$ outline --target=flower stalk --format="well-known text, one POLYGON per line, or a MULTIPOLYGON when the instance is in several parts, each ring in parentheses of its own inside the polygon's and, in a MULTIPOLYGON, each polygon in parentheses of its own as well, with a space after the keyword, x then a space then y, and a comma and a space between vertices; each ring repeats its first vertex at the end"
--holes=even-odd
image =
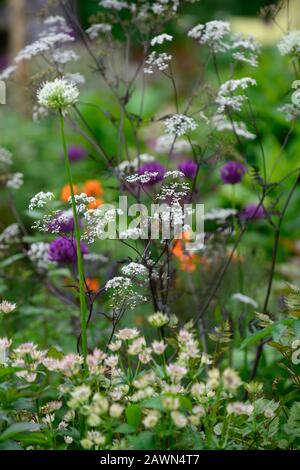
POLYGON ((81 344, 84 361, 84 367, 86 370, 86 359, 88 351, 87 346, 87 333, 86 329, 87 319, 87 307, 85 295, 85 284, 83 264, 83 258, 81 248, 79 227, 77 210, 75 198, 73 181, 70 162, 68 157, 64 126, 64 120, 62 110, 59 108, 60 125, 65 165, 70 189, 71 199, 74 221, 74 228, 76 244, 77 260, 77 265, 79 280, 79 289, 80 311, 81 335, 81 344))

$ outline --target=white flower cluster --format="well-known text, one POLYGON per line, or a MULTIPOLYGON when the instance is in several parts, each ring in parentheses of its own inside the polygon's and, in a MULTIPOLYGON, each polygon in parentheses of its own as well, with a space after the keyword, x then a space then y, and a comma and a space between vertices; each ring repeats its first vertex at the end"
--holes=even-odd
POLYGON ((35 196, 31 198, 29 205, 29 210, 32 211, 37 208, 42 208, 48 204, 54 197, 54 194, 51 192, 40 192, 35 195, 35 196))
POLYGON ((12 312, 16 309, 17 305, 6 300, 4 300, 0 302, 0 313, 7 314, 11 313, 12 312))
POLYGON ((232 42, 231 49, 236 52, 232 52, 232 58, 239 62, 244 62, 248 64, 253 67, 258 67, 258 55, 260 51, 260 46, 258 42, 252 37, 246 37, 241 34, 236 34, 232 36, 233 44, 232 42))
POLYGON ((198 125, 197 124, 194 119, 182 114, 174 114, 174 115, 164 120, 165 128, 165 132, 168 134, 176 136, 181 136, 185 134, 189 131, 192 131, 196 129, 198 125))
POLYGON ((106 238, 106 234, 105 229, 107 227, 109 228, 111 223, 114 227, 118 215, 123 215, 122 209, 102 206, 95 209, 91 209, 87 210, 84 214, 86 225, 86 231, 82 237, 89 243, 94 243, 96 239, 101 239, 106 238))
POLYGON ((115 10, 119 11, 130 6, 129 5, 127 2, 119 0, 101 0, 99 4, 101 6, 105 8, 115 9, 115 10))
POLYGON ((191 147, 188 141, 183 139, 174 139, 174 136, 166 134, 157 138, 154 145, 154 148, 157 153, 163 153, 161 154, 168 153, 172 149, 174 153, 185 153, 190 151, 191 147))
POLYGON ((64 78, 58 78, 53 81, 44 83, 37 93, 38 102, 42 106, 46 108, 55 109, 64 109, 75 104, 78 100, 79 96, 79 91, 76 85, 68 81, 64 78))
POLYGON ((18 189, 23 185, 24 181, 24 177, 23 173, 17 172, 10 175, 9 178, 6 183, 6 187, 12 189, 18 189))
POLYGON ((49 259, 49 244, 44 242, 36 242, 31 244, 30 248, 27 253, 28 256, 31 262, 40 270, 47 270, 49 267, 50 262, 49 259))
POLYGON ((15 223, 8 226, 4 229, 0 235, 0 247, 4 249, 6 245, 10 245, 16 243, 20 240, 20 229, 18 224, 16 223, 15 223))
POLYGON ((97 23, 92 25, 86 30, 86 32, 91 40, 94 40, 98 38, 100 34, 106 34, 112 31, 112 27, 110 24, 106 23, 97 23))
POLYGON ((226 220, 226 219, 235 215, 236 215, 237 211, 238 210, 233 209, 215 208, 214 208, 204 214, 204 220, 222 220, 220 221, 226 220))
POLYGON ((214 52, 224 52, 230 48, 230 47, 224 40, 230 32, 230 24, 225 21, 218 21, 211 21, 204 24, 199 24, 192 29, 188 32, 188 36, 192 38, 197 40, 201 44, 206 45, 214 52))
POLYGON ((12 164, 12 153, 6 149, 1 147, 0 150, 0 164, 6 166, 11 166, 12 164))
POLYGON ((299 118, 300 116, 300 107, 297 106, 293 104, 286 104, 277 109, 279 110, 278 111, 285 115, 285 116, 288 121, 293 121, 299 118))
POLYGON ((217 114, 213 116, 212 121, 213 126, 219 131, 223 132, 224 131, 232 131, 239 136, 249 140, 252 140, 256 138, 256 135, 250 132, 247 128, 245 123, 243 122, 239 122, 233 121, 231 122, 227 116, 223 114, 217 114))
POLYGON ((159 53, 155 51, 153 51, 147 58, 145 62, 145 64, 144 73, 148 74, 152 74, 156 68, 160 71, 163 71, 167 69, 170 61, 172 60, 172 56, 169 54, 162 52, 164 53, 159 53))
POLYGON ((140 185, 146 184, 154 178, 158 176, 158 172, 152 172, 146 171, 146 172, 140 175, 138 174, 133 174, 126 177, 125 180, 129 183, 137 183, 142 184, 140 185))
POLYGON ((143 163, 155 161, 155 157, 151 155, 147 154, 140 154, 139 157, 135 158, 131 160, 126 160, 122 162, 118 165, 117 170, 119 174, 125 174, 134 171, 138 169, 139 163, 143 163))
POLYGON ((235 79, 230 80, 226 82, 221 85, 216 99, 216 102, 219 106, 216 114, 221 114, 229 109, 233 111, 241 111, 243 103, 247 100, 247 96, 242 94, 234 95, 234 93, 239 88, 243 90, 247 89, 251 85, 256 85, 257 83, 255 79, 248 77, 242 77, 244 78, 233 80, 235 79))
POLYGON ((70 35, 63 32, 59 33, 51 33, 48 35, 40 38, 33 43, 27 46, 18 53, 15 59, 15 62, 18 63, 24 60, 30 60, 34 57, 42 54, 48 51, 53 50, 58 46, 63 43, 70 42, 74 40, 70 35))
POLYGON ((113 309, 118 309, 122 310, 129 309, 134 309, 138 304, 147 300, 147 299, 138 293, 135 289, 130 278, 122 276, 117 276, 108 281, 105 286, 105 290, 110 292, 110 304, 113 309))
MULTIPOLYGON (((91 196, 87 196, 87 194, 85 193, 81 193, 79 194, 75 194, 74 197, 77 210, 78 214, 85 213, 85 212, 88 205, 95 202, 95 198, 91 196)), ((68 202, 71 206, 72 204, 72 199, 71 195, 68 199, 68 202)))
POLYGON ((288 55, 292 56, 296 56, 299 57, 300 51, 300 30, 293 30, 295 31, 291 31, 286 35, 285 35, 279 43, 278 46, 279 51, 282 56, 288 55))
POLYGON ((187 196, 190 194, 190 187, 188 183, 184 181, 175 181, 168 184, 163 185, 160 190, 160 191, 156 197, 157 200, 162 201, 168 201, 171 205, 176 204, 183 200, 187 196))
POLYGON ((173 36, 164 33, 154 37, 150 42, 151 46, 160 45, 167 41, 172 41, 173 37, 173 36))
POLYGON ((123 275, 132 278, 138 276, 142 276, 147 275, 147 268, 143 265, 139 263, 132 262, 127 265, 123 267, 122 268, 121 270, 123 275))

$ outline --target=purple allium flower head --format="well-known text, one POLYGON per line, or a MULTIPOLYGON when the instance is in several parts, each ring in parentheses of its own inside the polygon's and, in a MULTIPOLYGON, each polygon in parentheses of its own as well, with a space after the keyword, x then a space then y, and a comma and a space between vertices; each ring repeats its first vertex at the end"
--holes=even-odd
POLYGON ((68 147, 68 152, 69 160, 74 163, 75 162, 77 162, 81 160, 86 157, 87 152, 85 148, 79 145, 73 145, 68 147))
POLYGON ((186 160, 182 162, 178 165, 179 172, 180 171, 188 178, 192 179, 195 177, 197 170, 197 164, 192 160, 186 160))
POLYGON ((264 218, 266 213, 264 207, 261 205, 253 203, 250 203, 241 211, 239 217, 243 220, 256 220, 264 218))
MULTIPOLYGON (((66 212, 61 212, 57 214, 53 220, 49 223, 49 230, 54 232, 63 233, 65 234, 74 231, 74 219, 72 214, 71 211, 64 211, 66 212)), ((80 219, 79 222, 80 224, 80 219)))
POLYGON ((221 178, 225 184, 236 184, 241 182, 245 173, 246 173, 246 167, 241 163, 233 161, 229 161, 220 169, 221 178))
POLYGON ((146 173, 158 173, 155 175, 151 176, 149 182, 143 184, 151 186, 163 180, 166 170, 160 163, 156 162, 148 162, 144 164, 139 168, 139 175, 142 175, 146 173))
MULTIPOLYGON (((61 264, 74 263, 77 261, 77 257, 76 242, 74 238, 59 237, 50 244, 49 249, 48 255, 50 261, 56 262, 61 264)), ((82 254, 87 254, 88 250, 87 246, 81 241, 81 248, 82 254)))

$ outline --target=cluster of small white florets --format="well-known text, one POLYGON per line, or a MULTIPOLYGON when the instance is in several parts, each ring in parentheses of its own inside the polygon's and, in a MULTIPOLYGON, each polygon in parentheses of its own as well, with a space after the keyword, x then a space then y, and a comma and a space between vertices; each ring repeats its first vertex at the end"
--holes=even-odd
POLYGON ((112 27, 110 24, 106 23, 97 23, 92 25, 86 30, 86 32, 91 40, 95 40, 96 39, 102 34, 106 34, 112 31, 112 27))
POLYGON ((232 41, 231 48, 234 52, 232 54, 233 59, 239 62, 244 62, 248 64, 253 67, 258 67, 258 55, 260 51, 260 44, 252 37, 246 37, 241 34, 236 34, 232 36, 232 41))
POLYGON ((20 229, 18 224, 16 223, 15 223, 8 226, 4 229, 0 235, 0 242, 1 248, 5 248, 6 245, 10 245, 16 243, 21 240, 20 239, 20 229))
POLYGON ((249 140, 252 140, 256 138, 256 135, 250 132, 247 128, 245 123, 244 122, 230 121, 228 117, 226 115, 222 114, 215 114, 212 119, 212 123, 213 125, 216 129, 217 130, 221 132, 226 131, 231 131, 238 135, 239 136, 249 140))
POLYGON ((229 45, 223 40, 230 34, 230 24, 225 21, 216 21, 211 21, 204 24, 199 24, 193 28, 188 32, 188 36, 192 38, 197 40, 200 44, 204 44, 208 46, 214 52, 223 52, 229 49, 229 45))
POLYGON ((24 181, 24 177, 23 173, 19 172, 15 172, 17 173, 10 174, 7 181, 6 182, 6 187, 10 189, 18 189, 23 185, 24 181))
POLYGON ((46 206, 54 197, 54 194, 51 192, 40 192, 35 195, 35 196, 31 198, 29 205, 29 210, 32 211, 37 208, 42 208, 46 206))
POLYGON ((155 160, 155 157, 151 155, 144 153, 145 154, 141 154, 137 157, 131 160, 125 160, 120 163, 117 168, 117 172, 121 175, 137 170, 140 164, 140 163, 151 162, 155 160))
POLYGON ((216 102, 219 106, 217 110, 217 114, 223 114, 226 110, 237 111, 241 111, 242 105, 247 100, 247 96, 242 94, 234 95, 234 94, 239 88, 243 90, 247 89, 251 85, 253 86, 257 84, 256 80, 252 78, 248 77, 242 77, 244 78, 233 80, 235 79, 230 80, 226 82, 221 85, 216 99, 216 102))
POLYGON ((188 141, 183 139, 184 138, 178 139, 179 138, 174 139, 174 136, 166 134, 165 135, 159 136, 156 140, 154 144, 154 148, 157 153, 162 153, 162 154, 170 152, 172 149, 172 153, 179 153, 177 154, 189 152, 191 151, 191 147, 188 141))
POLYGON ((135 291, 134 287, 130 278, 122 276, 117 276, 108 281, 105 286, 105 290, 109 292, 110 296, 110 304, 112 308, 117 309, 124 309, 128 308, 133 310, 138 304, 147 300, 146 298, 135 291))
POLYGON ((46 108, 55 109, 65 109, 73 105, 78 101, 79 95, 79 91, 76 85, 70 82, 64 78, 58 78, 53 81, 44 83, 37 93, 38 102, 42 106, 46 108))
POLYGON ((49 257, 49 243, 43 242, 35 242, 30 245, 30 248, 27 253, 28 257, 30 260, 38 269, 43 271, 48 269, 50 264, 49 257))
POLYGON ((125 178, 126 182, 131 183, 135 183, 142 184, 140 185, 146 184, 152 180, 154 178, 158 176, 158 172, 153 172, 145 171, 144 173, 140 175, 138 174, 134 174, 130 175, 125 178))
POLYGON ((188 196, 190 193, 190 187, 188 183, 184 181, 175 181, 168 184, 164 184, 161 188, 159 192, 156 197, 157 200, 162 201, 167 201, 171 205, 178 203, 188 196))
POLYGON ((105 8, 113 9, 119 11, 125 8, 127 8, 129 7, 129 3, 124 1, 118 0, 101 0, 99 4, 101 6, 105 8))
POLYGON ((127 265, 122 267, 122 269, 121 270, 123 275, 132 278, 138 276, 143 276, 147 275, 148 272, 146 267, 142 264, 134 262, 132 262, 127 265))
MULTIPOLYGON (((74 196, 77 212, 79 214, 87 213, 86 212, 87 206, 95 202, 95 198, 91 196, 89 196, 85 193, 81 193, 79 194, 75 194, 74 196)), ((68 202, 71 206, 72 204, 72 199, 71 195, 68 199, 68 202)))
POLYGON ((156 45, 160 45, 167 41, 169 42, 172 41, 173 38, 174 37, 168 34, 164 33, 154 37, 150 42, 150 43, 152 47, 156 45))
POLYGON ((159 53, 155 51, 153 51, 147 58, 145 62, 145 64, 144 73, 148 74, 152 74, 156 68, 160 71, 163 71, 167 69, 169 65, 169 63, 172 59, 172 55, 162 52, 164 53, 159 53))
POLYGON ((291 31, 286 35, 284 36, 280 42, 279 41, 278 47, 280 54, 284 56, 286 55, 299 57, 300 51, 300 30, 293 30, 295 31, 291 31))
POLYGON ((6 149, 4 148, 0 148, 0 164, 3 166, 11 166, 12 164, 12 153, 6 149))
POLYGON ((293 121, 299 118, 300 116, 300 107, 293 104, 287 104, 278 108, 278 111, 283 114, 288 121, 293 121))
POLYGON ((198 125, 197 124, 194 119, 185 115, 181 114, 174 114, 173 116, 169 117, 164 120, 165 128, 165 132, 172 135, 177 136, 181 136, 185 134, 189 131, 192 131, 196 129, 198 125))

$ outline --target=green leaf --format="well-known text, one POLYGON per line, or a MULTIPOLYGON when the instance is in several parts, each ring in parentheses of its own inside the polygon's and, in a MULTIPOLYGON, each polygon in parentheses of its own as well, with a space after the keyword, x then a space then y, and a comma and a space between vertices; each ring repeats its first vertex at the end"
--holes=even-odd
POLYGON ((118 428, 116 428, 115 432, 123 434, 128 434, 133 433, 137 430, 134 427, 129 424, 126 423, 122 423, 118 428))
POLYGON ((133 446, 135 451, 136 450, 155 450, 154 434, 148 431, 144 431, 146 432, 143 432, 137 436, 129 436, 129 441, 133 446))
POLYGON ((141 410, 141 406, 138 404, 131 404, 126 407, 125 414, 127 422, 130 426, 131 425, 136 431, 141 421, 142 414, 141 410))
POLYGON ((19 423, 15 423, 8 427, 5 431, 0 434, 0 442, 2 442, 6 440, 14 440, 18 439, 19 436, 26 432, 31 432, 39 430, 40 426, 39 425, 35 423, 25 422, 21 422, 19 423))
POLYGON ((142 408, 156 409, 160 411, 164 411, 164 408, 162 404, 161 399, 159 396, 157 396, 149 399, 145 400, 141 403, 142 408))
POLYGON ((15 262, 25 258, 27 257, 22 253, 20 253, 15 255, 5 259, 5 260, 0 263, 0 269, 2 269, 8 266, 9 266, 15 262))
POLYGON ((181 410, 186 411, 191 411, 192 409, 192 403, 190 399, 186 397, 182 396, 180 398, 180 406, 181 410))
POLYGON ((272 334, 275 330, 278 339, 278 335, 279 327, 286 326, 290 326, 294 324, 297 320, 292 318, 288 318, 277 322, 275 322, 267 327, 256 332, 249 336, 241 343, 240 348, 241 349, 243 349, 258 342, 259 341, 269 336, 272 336, 272 334))

